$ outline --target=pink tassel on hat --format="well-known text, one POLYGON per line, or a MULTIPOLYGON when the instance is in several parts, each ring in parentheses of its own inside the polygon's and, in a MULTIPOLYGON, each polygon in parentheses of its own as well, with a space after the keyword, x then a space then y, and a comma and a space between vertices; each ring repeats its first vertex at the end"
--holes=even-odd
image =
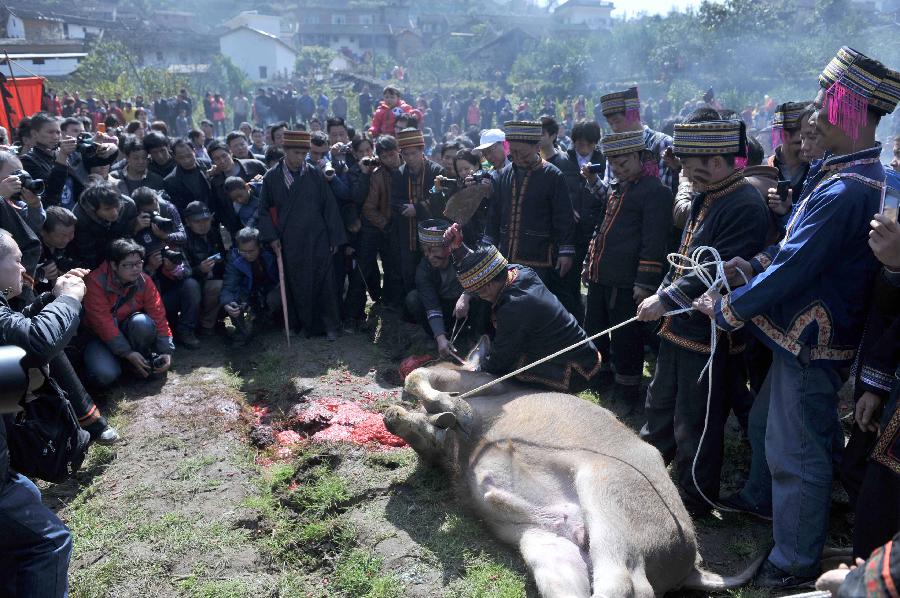
POLYGON ((642 171, 642 175, 650 177, 659 178, 660 175, 659 170, 659 163, 652 159, 644 160, 642 171))
POLYGON ((736 156, 734 160, 734 166, 736 170, 742 170, 746 168, 748 162, 748 158, 744 157, 736 156))
POLYGON ((782 128, 773 126, 771 130, 771 134, 772 148, 773 150, 779 146, 784 144, 784 131, 782 128))
POLYGON ((640 107, 630 107, 626 109, 625 114, 626 121, 630 124, 633 124, 640 121, 640 107))
POLYGON ((831 124, 838 127, 849 137, 855 141, 858 137, 859 128, 867 123, 868 100, 837 80, 826 92, 828 100, 828 119, 831 124))

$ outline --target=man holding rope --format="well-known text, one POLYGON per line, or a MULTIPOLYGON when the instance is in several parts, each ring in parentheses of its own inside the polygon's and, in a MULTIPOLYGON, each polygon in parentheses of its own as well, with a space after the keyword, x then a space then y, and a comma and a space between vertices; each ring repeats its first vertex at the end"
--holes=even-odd
POLYGON ((859 346, 879 264, 867 243, 872 216, 879 211, 886 175, 879 159, 881 147, 875 140, 875 130, 882 116, 893 112, 900 98, 900 73, 845 46, 819 76, 820 89, 811 119, 829 155, 810 170, 802 200, 791 217, 784 240, 750 260, 734 258, 725 269, 733 286, 748 283, 724 297, 711 290, 694 307, 714 318, 719 328, 731 332, 747 325, 773 352, 773 363, 750 415, 750 438, 753 452, 750 476, 741 493, 725 502, 726 506, 757 514, 772 509, 775 546, 753 582, 758 586, 783 589, 807 584, 816 577, 828 526, 834 451, 844 444, 838 416, 838 394, 859 346))
MULTIPOLYGON (((710 321, 703 314, 695 312, 663 317, 666 312, 691 308, 692 302, 708 289, 701 272, 672 264, 658 291, 638 305, 638 319, 644 321, 662 320, 660 346, 655 372, 646 396, 646 422, 641 431, 641 437, 659 449, 667 463, 675 460, 679 486, 689 510, 695 517, 708 514, 718 495, 723 454, 724 426, 728 411, 728 390, 735 380, 746 377, 741 353, 745 344, 739 335, 720 333, 712 345, 710 321), (712 368, 711 383, 706 367, 712 368)), ((685 229, 678 254, 686 259, 700 246, 713 247, 725 261, 737 256, 748 259, 763 248, 768 226, 767 207, 759 193, 735 167, 735 159, 746 155, 745 128, 743 122, 719 120, 717 112, 702 108, 690 116, 685 124, 675 126, 674 151, 694 185, 690 218, 685 229)))

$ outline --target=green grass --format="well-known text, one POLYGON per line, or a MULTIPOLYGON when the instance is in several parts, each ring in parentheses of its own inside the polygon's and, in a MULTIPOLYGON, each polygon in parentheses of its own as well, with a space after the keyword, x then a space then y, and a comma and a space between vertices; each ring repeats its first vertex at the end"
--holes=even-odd
POLYGON ((462 581, 454 591, 453 595, 462 598, 522 598, 526 595, 524 578, 500 564, 492 561, 483 554, 476 556, 470 556, 466 559, 465 576, 462 581))
POLYGON ((333 582, 336 590, 349 597, 357 598, 400 598, 403 594, 403 586, 392 575, 381 575, 382 560, 371 552, 359 549, 352 549, 341 555, 335 567, 333 582))
POLYGON ((217 462, 217 458, 213 456, 207 455, 188 458, 183 460, 179 463, 174 476, 175 479, 185 481, 193 479, 204 468, 217 462))

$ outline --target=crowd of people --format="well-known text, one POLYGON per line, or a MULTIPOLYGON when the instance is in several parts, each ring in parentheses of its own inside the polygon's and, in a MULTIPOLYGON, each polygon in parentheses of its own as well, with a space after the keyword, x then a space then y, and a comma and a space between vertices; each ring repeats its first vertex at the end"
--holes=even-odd
MULTIPOLYGON (((369 301, 419 326, 442 358, 456 360, 485 333, 493 340, 480 369, 499 376, 573 345, 578 347, 515 376, 521 382, 568 392, 605 391, 626 411, 644 412, 640 435, 673 464, 684 502, 695 518, 707 517, 715 507, 772 521, 774 546, 753 580, 756 585, 781 590, 814 582, 828 529, 832 481, 839 478, 856 508, 853 553, 865 559, 900 529, 900 316, 899 136, 893 139, 893 162, 883 166, 875 128, 900 102, 900 73, 845 47, 820 74, 818 96, 737 112, 717 105, 711 92, 676 115, 668 102, 642 102, 635 87, 603 95, 590 116, 584 96, 565 100, 562 116, 550 100, 536 110, 488 95, 478 102, 457 99, 405 102, 401 90, 388 85, 377 104, 366 89, 357 98, 365 121, 357 130, 347 122, 347 98, 260 89, 252 101, 240 94, 229 102, 233 127, 226 126, 226 99, 215 93, 203 99, 208 118, 193 128, 193 102, 184 90, 175 98, 132 99, 45 95, 45 110, 20 120, 0 158, 0 343, 39 345, 48 380, 68 396, 83 427, 97 443, 117 441, 87 390, 166 373, 179 350, 198 350, 233 326, 227 342, 242 347, 267 327, 332 341, 361 330, 369 301), (719 496, 726 420, 733 411, 749 441, 753 465, 740 493, 719 496), (856 384, 855 424, 847 448, 838 412, 838 392, 850 376, 856 384), (648 352, 655 354, 655 370, 645 394, 640 383, 648 352), (771 131, 771 149, 747 132, 758 127, 771 131), (639 322, 587 339, 636 317, 639 322), (649 125, 671 117, 664 133, 649 125)), ((19 533, 0 539, 0 562, 13 596, 55 596, 64 594, 70 540, 63 524, 39 504, 34 484, 8 467, 6 444, 0 434, 0 521, 28 520, 19 533)), ((897 559, 887 549, 885 575, 872 582, 865 566, 849 577, 885 585, 897 559)))

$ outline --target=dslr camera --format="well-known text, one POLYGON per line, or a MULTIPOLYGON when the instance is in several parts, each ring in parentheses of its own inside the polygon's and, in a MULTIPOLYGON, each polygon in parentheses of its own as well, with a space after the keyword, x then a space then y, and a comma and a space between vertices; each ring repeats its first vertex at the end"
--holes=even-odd
POLYGON ((81 133, 76 138, 76 151, 80 153, 84 159, 92 157, 96 154, 98 146, 94 141, 94 136, 89 133, 81 133))
POLYGON ((485 180, 490 180, 491 176, 490 172, 482 170, 478 170, 471 174, 472 177, 476 183, 480 183, 485 180))
POLYGON ((161 251, 162 258, 169 261, 176 265, 181 265, 184 261, 184 254, 180 251, 174 250, 168 247, 164 247, 161 251))
POLYGON ((151 223, 156 225, 161 230, 164 232, 169 233, 174 229, 174 220, 161 216, 158 211, 154 211, 150 212, 144 212, 151 217, 151 223))
POLYGON ((42 196, 45 190, 45 181, 42 179, 34 179, 26 170, 17 170, 11 174, 18 177, 22 187, 23 188, 38 196, 42 196))
POLYGON ((375 156, 368 156, 360 159, 360 164, 369 168, 375 168, 381 165, 379 158, 375 156))

